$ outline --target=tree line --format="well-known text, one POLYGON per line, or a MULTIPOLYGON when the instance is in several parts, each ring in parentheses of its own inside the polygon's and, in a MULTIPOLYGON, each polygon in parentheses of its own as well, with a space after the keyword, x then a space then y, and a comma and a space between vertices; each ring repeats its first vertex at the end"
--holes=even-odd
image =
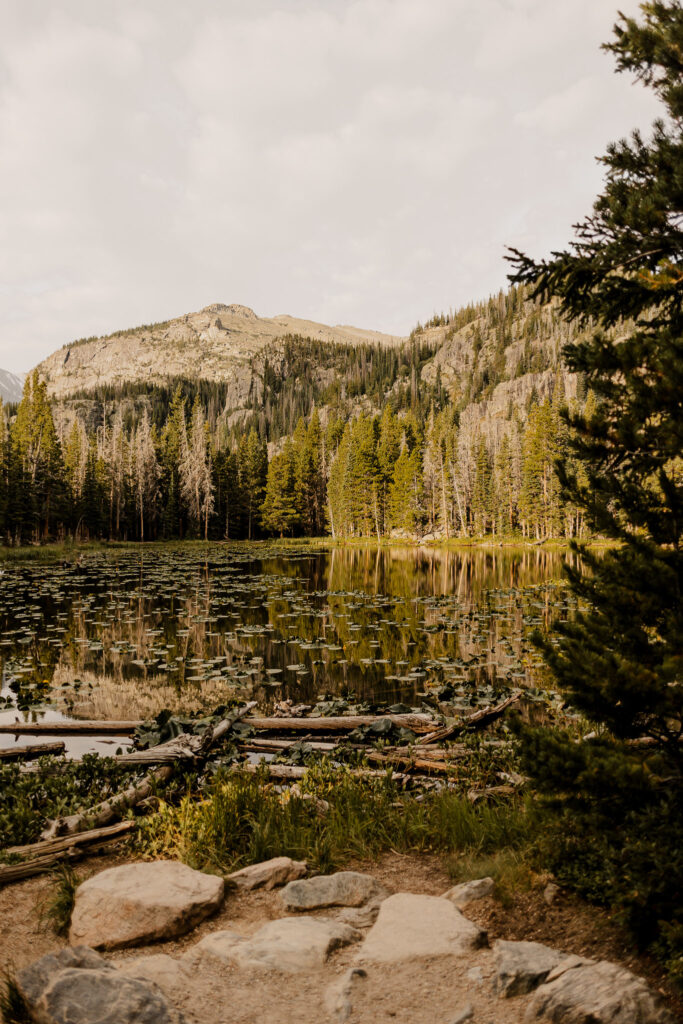
MULTIPOLYGON (((454 403, 388 401, 381 413, 332 406, 323 419, 316 405, 308 418, 300 415, 290 436, 268 448, 266 437, 253 423, 235 436, 224 432, 196 389, 193 403, 179 383, 161 420, 144 411, 131 422, 118 407, 111 418, 90 432, 78 417, 59 435, 44 382, 34 373, 27 378, 21 403, 12 417, 0 407, 0 532, 6 543, 18 544, 70 537, 139 540, 198 538, 213 539, 251 539, 262 536, 405 537, 582 537, 587 532, 582 512, 562 499, 554 461, 566 453, 569 428, 561 413, 565 403, 560 374, 553 395, 541 401, 533 395, 527 420, 512 416, 500 440, 485 435, 471 422, 463 422, 454 403)), ((592 416, 596 404, 591 393, 574 410, 592 416)))

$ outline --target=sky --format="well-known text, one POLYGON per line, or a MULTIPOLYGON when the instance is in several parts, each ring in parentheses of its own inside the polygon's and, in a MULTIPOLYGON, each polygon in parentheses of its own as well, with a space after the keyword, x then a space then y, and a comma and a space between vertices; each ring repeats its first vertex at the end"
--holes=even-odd
POLYGON ((245 304, 264 317, 285 314, 405 335, 419 321, 506 288, 506 244, 540 257, 570 241, 572 224, 587 214, 603 180, 597 157, 609 141, 650 125, 659 112, 652 94, 614 70, 613 58, 599 49, 610 38, 618 7, 628 16, 639 11, 634 0, 195 0, 3 0, 0 45, 0 367, 22 373, 67 341, 179 316, 215 302, 245 304))

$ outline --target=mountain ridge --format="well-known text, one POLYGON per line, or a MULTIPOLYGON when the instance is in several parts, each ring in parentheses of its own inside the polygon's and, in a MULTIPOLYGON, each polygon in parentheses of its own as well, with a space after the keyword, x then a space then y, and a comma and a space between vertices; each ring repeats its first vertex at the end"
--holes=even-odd
POLYGON ((74 393, 136 381, 154 384, 180 377, 234 383, 238 394, 251 375, 250 360, 269 345, 286 335, 297 335, 332 344, 372 344, 390 348, 400 347, 407 341, 405 337, 344 325, 331 326, 285 314, 270 318, 258 316, 250 307, 239 304, 212 303, 198 311, 161 322, 68 343, 39 363, 36 368, 40 376, 46 380, 50 398, 63 399, 74 393))
POLYGON ((6 403, 16 403, 20 401, 22 396, 25 374, 17 374, 0 368, 0 400, 6 403))

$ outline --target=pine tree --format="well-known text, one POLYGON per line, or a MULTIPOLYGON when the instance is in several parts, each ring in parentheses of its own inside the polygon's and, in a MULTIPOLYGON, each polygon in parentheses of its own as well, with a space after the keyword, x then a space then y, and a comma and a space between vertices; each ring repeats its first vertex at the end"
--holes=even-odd
POLYGON ((676 0, 643 4, 641 21, 621 17, 614 41, 605 48, 616 56, 618 71, 630 71, 657 94, 665 110, 646 141, 639 133, 610 146, 602 160, 607 180, 590 216, 578 225, 576 239, 570 248, 539 264, 517 252, 516 281, 533 285, 534 298, 559 300, 563 315, 587 329, 588 337, 565 348, 565 359, 571 371, 583 374, 598 403, 594 416, 570 415, 569 451, 586 470, 583 482, 566 458, 558 468, 564 493, 596 530, 617 544, 602 557, 580 548, 580 567, 567 570, 571 587, 584 606, 573 621, 558 624, 559 644, 544 651, 564 694, 596 727, 597 737, 577 744, 571 736, 543 730, 524 733, 527 770, 565 811, 556 846, 559 872, 591 892, 621 904, 643 943, 658 939, 679 971, 683 950, 683 600, 683 220, 683 6, 676 0))
POLYGON ((285 444, 282 452, 274 456, 268 467, 265 497, 261 511, 261 521, 264 529, 281 537, 294 531, 300 520, 300 513, 297 497, 297 455, 293 441, 288 440, 285 444))
POLYGON ((253 427, 247 435, 243 435, 239 446, 238 461, 240 480, 240 497, 246 521, 246 537, 251 540, 258 526, 258 517, 265 489, 268 461, 265 443, 253 427))

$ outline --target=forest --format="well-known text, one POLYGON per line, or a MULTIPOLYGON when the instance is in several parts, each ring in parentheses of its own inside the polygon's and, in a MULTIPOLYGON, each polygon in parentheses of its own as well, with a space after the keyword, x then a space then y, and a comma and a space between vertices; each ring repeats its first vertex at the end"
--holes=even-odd
MULTIPOLYGON (((76 537, 83 539, 148 540, 199 537, 207 539, 250 539, 261 536, 404 537, 518 537, 534 539, 584 536, 587 530, 580 511, 562 500, 554 461, 567 451, 568 428, 561 412, 566 404, 561 375, 557 375, 554 393, 542 401, 532 394, 526 419, 513 414, 500 441, 460 424, 460 410, 440 385, 426 386, 418 371, 431 350, 412 345, 412 363, 401 372, 398 352, 384 352, 382 362, 364 350, 339 353, 311 340, 288 338, 277 375, 266 358, 262 385, 239 430, 220 415, 221 387, 178 381, 172 393, 150 388, 151 403, 125 413, 122 399, 136 393, 101 395, 114 411, 90 431, 78 416, 60 437, 45 383, 35 373, 27 378, 21 404, 0 414, 0 532, 6 543, 18 544, 76 537), (306 368, 319 347, 320 362, 349 372, 343 379, 338 371, 323 392, 306 368)), ((596 405, 591 393, 572 402, 573 411, 592 416, 596 405)))

